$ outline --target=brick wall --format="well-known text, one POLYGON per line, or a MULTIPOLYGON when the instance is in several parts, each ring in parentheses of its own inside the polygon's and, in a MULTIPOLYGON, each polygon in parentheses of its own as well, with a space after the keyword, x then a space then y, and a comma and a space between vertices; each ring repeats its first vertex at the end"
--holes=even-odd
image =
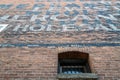
POLYGON ((119 74, 120 76, 120 56, 119 51, 120 53, 120 47, 84 47, 78 48, 74 47, 56 48, 41 48, 43 47, 37 48, 31 48, 23 47, 21 48, 0 48, 0 80, 56 80, 57 72, 58 57, 58 53, 69 51, 77 51, 89 53, 90 59, 90 65, 93 73, 94 73, 98 74, 99 78, 99 80, 118 80, 120 79, 119 74))

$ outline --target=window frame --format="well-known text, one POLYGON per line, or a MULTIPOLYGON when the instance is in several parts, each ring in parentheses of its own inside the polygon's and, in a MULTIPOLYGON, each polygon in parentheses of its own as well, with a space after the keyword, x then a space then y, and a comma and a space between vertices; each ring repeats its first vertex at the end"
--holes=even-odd
POLYGON ((89 62, 89 57, 88 53, 85 53, 77 51, 69 51, 67 52, 59 53, 58 56, 58 72, 57 79, 60 80, 98 80, 98 78, 97 74, 93 73, 91 73, 91 70, 89 62), (65 74, 61 73, 60 69, 61 67, 60 63, 63 62, 60 60, 65 59, 75 59, 73 58, 78 59, 85 59, 86 61, 85 65, 83 66, 87 69, 85 70, 89 70, 90 71, 85 71, 85 73, 73 74, 65 74), (86 67, 87 66, 89 67, 86 67))
MULTIPOLYGON (((82 62, 81 66, 80 63, 79 62, 81 59, 74 59, 75 61, 77 61, 79 64, 78 66, 77 64, 77 66, 82 67, 83 67, 83 71, 85 71, 81 73, 91 73, 90 67, 88 61, 89 60, 84 60, 85 63, 82 62)), ((58 63, 58 73, 63 73, 62 68, 62 67, 67 66, 65 67, 72 67, 70 65, 66 66, 66 65, 61 65, 62 63, 66 63, 68 62, 67 61, 65 62, 66 61, 63 61, 68 59, 64 59, 60 60, 59 58, 58 63)), ((68 60, 69 63, 69 61, 70 60, 74 60, 73 59, 70 59, 68 60)), ((74 61, 73 63, 72 61, 72 63, 69 64, 73 64, 74 65, 74 61)), ((76 66, 74 66, 72 66, 74 67, 76 66)))

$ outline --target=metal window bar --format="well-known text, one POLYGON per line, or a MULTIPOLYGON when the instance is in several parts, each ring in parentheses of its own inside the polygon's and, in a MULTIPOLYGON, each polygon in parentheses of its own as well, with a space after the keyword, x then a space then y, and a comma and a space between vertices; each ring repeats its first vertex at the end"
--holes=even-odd
POLYGON ((60 69, 60 73, 69 74, 74 74, 85 73, 87 71, 85 66, 61 66, 60 69))

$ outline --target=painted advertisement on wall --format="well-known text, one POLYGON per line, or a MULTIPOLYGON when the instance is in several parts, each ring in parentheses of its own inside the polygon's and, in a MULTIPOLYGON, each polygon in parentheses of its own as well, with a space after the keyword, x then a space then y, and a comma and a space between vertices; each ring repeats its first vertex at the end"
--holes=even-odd
POLYGON ((31 43, 38 43, 49 42, 53 43, 74 42, 119 42, 120 40, 120 1, 118 0, 95 0, 97 1, 91 0, 33 0, 29 1, 25 0, 27 1, 20 1, 23 3, 17 3, 11 2, 7 3, 3 1, 0 2, 0 28, 1 42, 4 43, 22 43, 26 42, 31 43))

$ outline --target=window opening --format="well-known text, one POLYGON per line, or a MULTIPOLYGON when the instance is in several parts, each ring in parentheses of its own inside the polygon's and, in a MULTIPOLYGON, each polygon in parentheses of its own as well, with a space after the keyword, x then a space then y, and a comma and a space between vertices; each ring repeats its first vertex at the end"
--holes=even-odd
POLYGON ((88 61, 88 54, 86 53, 76 52, 72 51, 74 52, 68 52, 60 53, 58 56, 59 59, 57 60, 59 61, 58 64, 59 64, 58 69, 58 73, 69 74, 75 74, 86 73, 90 73, 91 71, 90 72, 90 67, 88 61))

